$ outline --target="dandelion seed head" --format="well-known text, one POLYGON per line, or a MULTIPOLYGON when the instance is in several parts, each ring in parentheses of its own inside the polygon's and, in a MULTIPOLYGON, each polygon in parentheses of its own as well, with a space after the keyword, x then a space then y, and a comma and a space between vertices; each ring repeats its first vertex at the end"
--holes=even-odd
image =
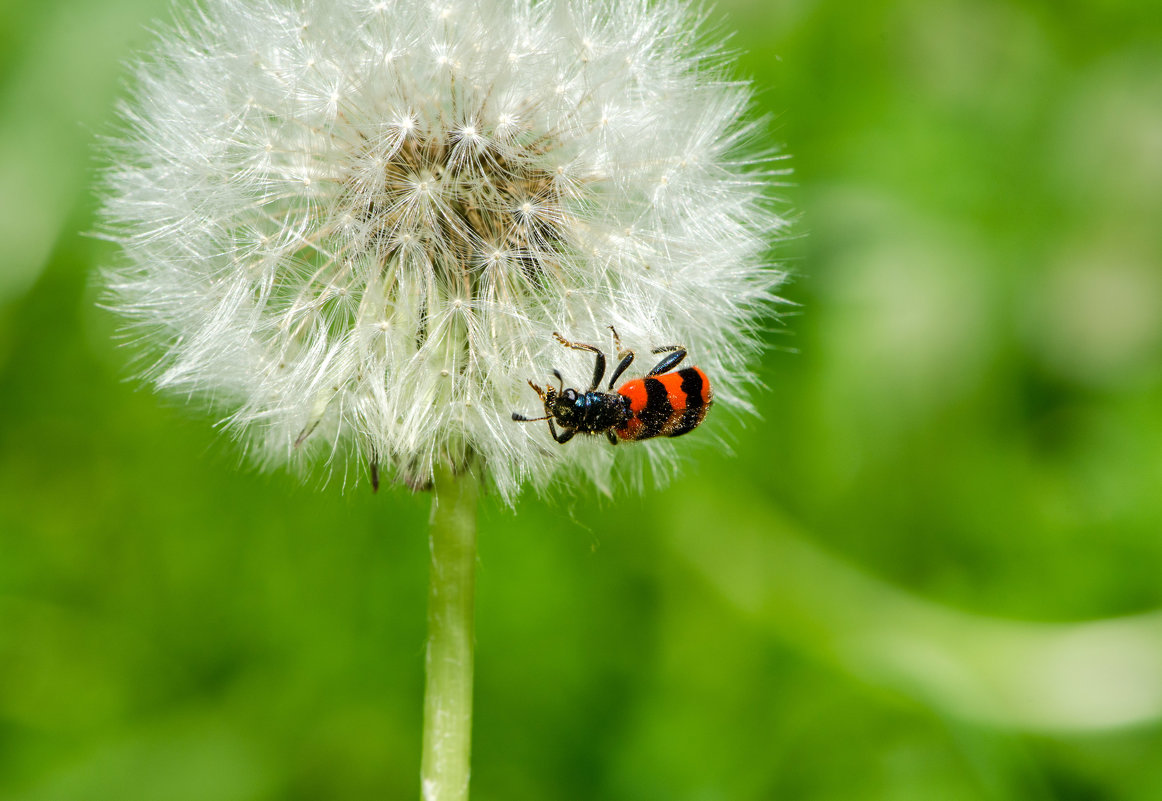
POLYGON ((544 426, 513 423, 511 412, 538 410, 526 379, 544 382, 556 366, 578 387, 587 383, 593 362, 555 342, 553 331, 609 349, 612 324, 647 371, 650 347, 681 342, 713 380, 720 405, 744 409, 757 324, 770 310, 782 274, 765 259, 786 224, 766 195, 773 164, 749 152, 757 127, 746 119, 750 90, 730 77, 723 55, 703 40, 694 13, 682 2, 484 0, 296 3, 279 0, 206 0, 166 32, 136 67, 136 93, 123 107, 123 134, 112 143, 104 206, 107 235, 123 245, 123 263, 109 274, 109 303, 133 323, 154 359, 147 375, 162 390, 206 400, 258 460, 271 464, 379 465, 383 474, 414 487, 425 486, 438 462, 482 471, 504 498, 528 483, 541 486, 562 469, 583 472, 604 489, 615 460, 673 462, 673 442, 621 448, 583 438, 558 448, 544 426))

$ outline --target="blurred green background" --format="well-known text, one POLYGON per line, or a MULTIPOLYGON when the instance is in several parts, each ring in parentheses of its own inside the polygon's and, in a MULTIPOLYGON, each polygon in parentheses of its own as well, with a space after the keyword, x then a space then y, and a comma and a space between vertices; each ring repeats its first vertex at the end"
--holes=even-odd
MULTIPOLYGON (((481 518, 474 800, 1162 799, 1162 387, 1162 14, 1149 0, 1071 2, 735 0, 716 9, 772 117, 771 137, 793 155, 796 185, 783 192, 802 219, 782 253, 797 276, 784 293, 801 308, 771 329, 756 420, 711 416, 680 477, 664 490, 604 499, 587 490, 554 501, 524 498, 515 514, 489 499, 481 518)), ((112 257, 108 245, 77 234, 93 227, 93 136, 108 127, 126 56, 149 41, 145 23, 168 12, 162 0, 6 2, 0 7, 0 746, 0 800, 241 801, 417 797, 428 498, 405 493, 322 490, 244 467, 209 419, 128 382, 127 354, 114 344, 115 319, 95 307, 95 270, 112 257)))

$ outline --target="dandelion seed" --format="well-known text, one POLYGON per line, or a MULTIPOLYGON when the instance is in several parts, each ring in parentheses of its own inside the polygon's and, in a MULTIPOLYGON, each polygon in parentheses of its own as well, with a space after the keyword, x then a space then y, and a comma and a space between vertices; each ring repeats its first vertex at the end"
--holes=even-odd
MULTIPOLYGON (((227 427, 267 464, 377 463, 385 476, 417 488, 431 482, 436 465, 478 469, 505 498, 568 467, 608 486, 614 452, 597 440, 557 449, 542 428, 513 424, 509 415, 533 402, 525 382, 558 367, 579 378, 589 371, 581 354, 563 351, 551 333, 604 344, 611 324, 634 349, 682 342, 714 381, 720 406, 743 408, 754 329, 782 276, 763 259, 785 224, 764 195, 772 164, 747 154, 756 127, 745 120, 750 90, 727 77, 722 53, 703 44, 685 2, 465 0, 436 5, 426 2, 204 0, 136 68, 136 95, 124 106, 125 136, 113 144, 104 208, 108 236, 123 245, 125 263, 110 276, 110 304, 136 324, 156 357, 148 375, 160 389, 206 400, 223 414, 227 427)), ((618 449, 616 458, 668 460, 670 444, 618 449)))

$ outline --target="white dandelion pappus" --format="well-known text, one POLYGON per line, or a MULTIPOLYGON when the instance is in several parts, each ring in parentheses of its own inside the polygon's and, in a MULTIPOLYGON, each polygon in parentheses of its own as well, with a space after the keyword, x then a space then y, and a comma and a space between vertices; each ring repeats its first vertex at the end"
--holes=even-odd
POLYGON ((538 408, 525 379, 542 379, 557 365, 579 378, 592 369, 582 354, 560 348, 554 330, 576 341, 606 343, 613 324, 628 346, 643 349, 681 341, 712 379, 719 403, 745 407, 746 357, 754 348, 753 330, 783 275, 763 260, 785 223, 765 197, 771 166, 745 155, 755 127, 744 120, 750 90, 725 78, 723 54, 700 44, 699 22, 683 2, 466 0, 432 3, 415 0, 204 0, 136 67, 136 93, 122 109, 126 132, 113 144, 104 205, 105 234, 123 246, 124 264, 110 274, 109 304, 132 321, 156 357, 149 376, 160 389, 207 400, 264 463, 378 463, 398 481, 424 487, 440 461, 481 470, 508 499, 528 480, 540 485, 562 464, 573 464, 605 488, 615 450, 602 441, 555 446, 544 427, 514 424, 511 412, 538 408))

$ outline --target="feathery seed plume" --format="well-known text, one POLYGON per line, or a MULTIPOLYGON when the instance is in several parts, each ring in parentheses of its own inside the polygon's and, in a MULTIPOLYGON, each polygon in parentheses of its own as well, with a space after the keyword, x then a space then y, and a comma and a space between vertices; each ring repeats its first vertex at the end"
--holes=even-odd
POLYGON ((785 222, 766 197, 772 165, 747 152, 756 130, 745 118, 750 90, 727 77, 723 52, 704 43, 695 13, 681 0, 557 0, 329 0, 202 0, 137 64, 134 96, 122 109, 125 133, 113 144, 104 208, 107 235, 123 245, 124 264, 110 274, 110 305, 131 320, 155 357, 148 375, 159 389, 204 400, 223 414, 227 426, 265 463, 376 463, 397 481, 424 487, 439 462, 480 469, 507 499, 527 480, 542 485, 560 466, 573 465, 605 487, 614 457, 669 459, 670 442, 612 449, 602 438, 557 447, 545 427, 513 423, 511 412, 539 410, 526 378, 543 382, 557 365, 580 386, 592 370, 591 356, 561 348, 552 333, 606 347, 611 324, 636 349, 681 342, 711 378, 719 404, 742 407, 756 320, 768 310, 782 275, 764 260, 785 222))

